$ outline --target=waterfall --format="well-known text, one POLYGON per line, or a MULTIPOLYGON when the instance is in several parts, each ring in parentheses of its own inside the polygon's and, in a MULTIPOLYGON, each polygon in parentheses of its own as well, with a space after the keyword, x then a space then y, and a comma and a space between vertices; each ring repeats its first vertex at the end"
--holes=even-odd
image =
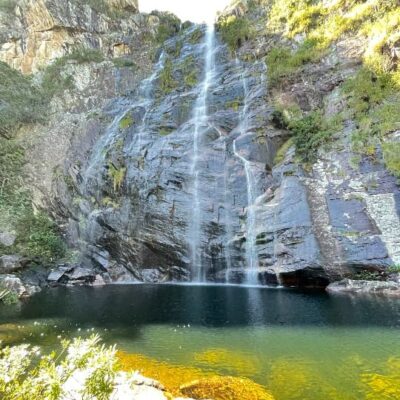
POLYGON ((152 91, 157 78, 164 67, 165 59, 165 54, 166 53, 162 52, 158 61, 151 76, 143 80, 140 86, 139 91, 139 97, 143 100, 138 104, 146 109, 145 110, 137 134, 137 144, 133 141, 130 149, 128 150, 131 152, 135 152, 135 149, 139 153, 141 152, 143 137, 147 127, 147 123, 146 125, 148 115, 151 110, 151 106, 154 100, 154 97, 152 91))
POLYGON ((208 108, 207 104, 208 92, 213 80, 214 69, 215 33, 213 24, 208 24, 206 29, 204 48, 205 46, 205 57, 204 76, 199 89, 199 94, 196 100, 194 107, 193 119, 194 123, 193 154, 191 168, 191 174, 193 178, 193 212, 190 237, 191 243, 191 256, 192 280, 199 282, 206 280, 206 274, 202 266, 202 256, 201 252, 202 248, 200 241, 201 233, 201 212, 200 189, 200 146, 201 138, 208 125, 208 108))
MULTIPOLYGON (((235 155, 243 164, 246 176, 247 196, 246 223, 246 238, 245 247, 246 267, 244 268, 245 274, 245 283, 251 285, 255 285, 259 284, 258 273, 258 255, 256 249, 256 209, 255 203, 257 196, 257 191, 256 178, 253 172, 253 167, 251 161, 247 160, 237 148, 237 138, 233 143, 233 151, 235 155)), ((249 104, 248 97, 249 97, 247 81, 243 73, 241 78, 244 91, 244 104, 240 115, 239 128, 240 136, 246 135, 249 128, 248 124, 249 120, 248 114, 249 112, 249 104)))
POLYGON ((223 204, 224 212, 225 239, 224 250, 224 256, 226 264, 225 277, 225 283, 230 283, 230 274, 232 266, 232 256, 230 246, 230 241, 234 236, 233 232, 231 218, 232 220, 231 209, 232 205, 229 199, 229 192, 228 183, 229 171, 226 166, 227 156, 228 156, 227 149, 228 148, 227 144, 228 138, 227 136, 224 138, 221 130, 215 125, 212 126, 218 133, 221 139, 223 139, 223 152, 225 156, 224 164, 223 179, 223 190, 224 194, 223 198, 224 202, 223 204))

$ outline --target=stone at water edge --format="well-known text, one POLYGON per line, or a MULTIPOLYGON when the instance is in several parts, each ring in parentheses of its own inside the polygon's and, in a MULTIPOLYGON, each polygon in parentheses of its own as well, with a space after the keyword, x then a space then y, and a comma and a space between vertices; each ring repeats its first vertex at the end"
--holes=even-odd
POLYGON ((21 257, 17 255, 5 255, 0 257, 0 274, 6 274, 17 271, 23 268, 21 261, 21 257))
POLYGON ((40 291, 41 290, 39 286, 28 285, 23 283, 21 279, 14 275, 0 275, 0 285, 6 289, 17 294, 19 298, 24 297, 28 297, 40 291))

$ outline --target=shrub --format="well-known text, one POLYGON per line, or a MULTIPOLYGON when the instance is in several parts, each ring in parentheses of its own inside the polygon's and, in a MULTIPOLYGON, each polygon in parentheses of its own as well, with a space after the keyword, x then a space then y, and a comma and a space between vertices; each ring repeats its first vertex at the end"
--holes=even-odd
POLYGON ((400 143, 385 143, 382 145, 384 161, 388 170, 395 176, 400 179, 400 143))
POLYGON ((65 60, 73 60, 80 64, 93 62, 98 63, 103 61, 104 59, 103 53, 98 49, 87 48, 83 47, 79 47, 75 49, 69 54, 64 57, 65 60))
POLYGON ((155 15, 159 18, 160 22, 156 35, 155 39, 158 44, 162 45, 165 41, 174 36, 180 31, 181 22, 178 17, 171 13, 167 12, 160 12, 154 11, 151 15, 155 15))
POLYGON ((0 284, 0 302, 6 305, 10 305, 17 304, 19 301, 18 294, 15 292, 8 289, 4 287, 0 284))
POLYGON ((287 153, 290 148, 294 145, 294 141, 292 137, 284 142, 277 152, 274 159, 274 165, 276 165, 280 163, 284 160, 287 153))
POLYGON ((45 109, 46 99, 43 99, 39 88, 34 85, 28 77, 26 77, 6 64, 0 61, 0 136, 10 137, 21 125, 30 123, 43 122, 43 116, 45 109))
POLYGON ((121 57, 117 58, 111 59, 115 67, 120 68, 132 68, 137 66, 133 60, 128 59, 124 57, 121 57))
POLYGON ((221 34, 222 40, 228 45, 229 49, 233 52, 237 50, 242 44, 252 36, 252 32, 249 21, 245 18, 232 15, 220 19, 217 26, 218 30, 221 34))
POLYGON ((65 246, 59 235, 55 224, 47 215, 42 212, 36 213, 28 212, 20 218, 18 222, 17 229, 18 234, 17 241, 17 247, 20 253, 32 259, 36 259, 41 262, 50 263, 62 258, 65 254, 65 246))
POLYGON ((307 40, 294 51, 287 47, 276 47, 271 50, 266 57, 266 61, 268 68, 268 72, 269 82, 271 86, 275 86, 283 82, 284 79, 289 77, 300 71, 303 66, 311 62, 316 62, 321 58, 323 54, 322 50, 319 49, 318 44, 315 40, 307 40))
POLYGON ((340 130, 341 121, 338 117, 330 119, 325 119, 323 116, 321 111, 315 111, 299 119, 296 119, 290 122, 288 126, 293 136, 293 141, 296 147, 296 152, 303 162, 313 162, 316 156, 317 150, 331 139, 332 134, 340 130))
POLYGON ((121 167, 119 168, 115 166, 111 161, 108 166, 108 174, 110 179, 112 180, 114 192, 118 192, 120 189, 122 185, 125 178, 126 172, 127 171, 126 167, 121 167))
POLYGON ((100 338, 95 335, 86 340, 78 339, 62 342, 62 350, 60 354, 53 352, 49 355, 40 355, 39 348, 30 346, 25 344, 12 347, 6 347, 0 350, 0 397, 4 400, 27 399, 33 399, 54 400, 66 397, 69 390, 73 387, 76 392, 76 398, 105 400, 109 398, 114 388, 116 375, 116 351, 114 347, 106 347, 100 344, 100 338), (84 377, 81 385, 75 383, 80 381, 74 379, 78 377, 84 377), (72 386, 70 381, 76 381, 72 386))
POLYGON ((178 68, 182 73, 185 86, 189 88, 191 88, 197 85, 198 81, 198 68, 197 68, 195 60, 193 56, 190 56, 185 58, 183 62, 178 66, 178 68))
POLYGON ((350 116, 356 120, 357 124, 357 128, 353 135, 353 150, 362 154, 370 155, 368 150, 373 146, 376 147, 379 143, 387 134, 400 128, 399 114, 400 104, 400 96, 391 75, 387 73, 378 74, 364 67, 353 77, 346 81, 343 87, 344 93, 348 96, 348 100, 350 116))
POLYGON ((174 78, 173 74, 174 70, 174 67, 172 62, 171 59, 167 58, 165 62, 164 67, 160 75, 159 82, 160 80, 160 87, 162 91, 162 93, 166 95, 170 93, 177 88, 178 84, 174 78))
POLYGON ((395 264, 397 265, 393 265, 387 268, 387 272, 390 273, 400 273, 400 264, 395 264))
POLYGON ((119 128, 122 130, 128 129, 130 127, 134 124, 134 121, 132 115, 128 113, 120 120, 119 124, 119 128))

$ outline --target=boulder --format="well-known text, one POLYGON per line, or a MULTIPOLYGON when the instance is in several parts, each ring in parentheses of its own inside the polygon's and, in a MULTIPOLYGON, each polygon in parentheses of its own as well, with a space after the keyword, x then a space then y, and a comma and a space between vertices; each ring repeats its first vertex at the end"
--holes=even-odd
POLYGON ((0 232, 0 245, 2 245, 6 247, 9 247, 14 245, 16 239, 16 235, 12 233, 8 232, 0 232))
POLYGON ((21 263, 21 257, 17 255, 5 255, 0 257, 0 274, 6 274, 14 272, 19 270, 23 267, 21 263))
POLYGON ((67 273, 72 271, 73 269, 73 267, 69 266, 58 266, 58 268, 51 271, 47 278, 47 281, 53 283, 60 282, 61 278, 67 273))
POLYGON ((77 266, 79 267, 75 267, 72 271, 68 273, 68 276, 70 280, 85 280, 83 281, 90 280, 94 280, 95 278, 95 274, 93 270, 87 268, 81 267, 77 266))
POLYGON ((5 288, 17 294, 19 298, 24 297, 28 297, 40 291, 41 290, 39 286, 37 286, 26 284, 19 278, 17 276, 8 274, 10 275, 0 275, 0 285, 5 288))

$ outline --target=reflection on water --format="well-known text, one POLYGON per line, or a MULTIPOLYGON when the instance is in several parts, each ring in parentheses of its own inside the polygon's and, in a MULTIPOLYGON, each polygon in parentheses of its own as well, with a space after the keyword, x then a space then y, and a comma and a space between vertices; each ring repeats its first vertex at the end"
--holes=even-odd
POLYGON ((400 301, 395 299, 331 296, 324 293, 308 294, 294 291, 236 287, 158 286, 130 286, 113 286, 97 289, 92 288, 54 289, 39 294, 18 309, 0 308, 0 339, 7 343, 31 342, 51 349, 58 341, 57 336, 76 336, 98 331, 107 342, 118 344, 124 362, 141 370, 172 388, 191 379, 218 374, 250 378, 268 388, 277 400, 321 400, 400 399, 400 301))

